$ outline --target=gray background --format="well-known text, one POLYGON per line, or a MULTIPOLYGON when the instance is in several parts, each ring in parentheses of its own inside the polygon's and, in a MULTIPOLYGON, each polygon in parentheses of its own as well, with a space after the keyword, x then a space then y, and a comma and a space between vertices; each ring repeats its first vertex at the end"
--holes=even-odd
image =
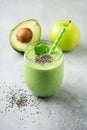
POLYGON ((3 113, 0 112, 0 130, 87 130, 87 75, 86 77, 87 69, 87 1, 85 0, 30 0, 13 0, 15 1, 9 0, 0 0, 0 111, 2 111, 3 109, 3 113), (56 94, 48 99, 38 99, 34 96, 32 97, 36 102, 36 103, 40 102, 39 107, 41 113, 39 114, 30 114, 36 112, 36 108, 28 106, 26 111, 22 112, 22 113, 15 108, 15 113, 11 110, 10 112, 4 111, 4 106, 5 108, 6 103, 5 94, 3 94, 3 91, 8 91, 10 85, 11 87, 16 84, 18 88, 23 88, 27 89, 27 88, 23 80, 23 56, 12 49, 9 43, 9 34, 11 29, 20 22, 21 22, 28 19, 33 19, 31 18, 37 19, 39 22, 42 28, 42 35, 41 39, 51 40, 50 39, 49 34, 51 26, 57 21, 60 20, 65 19, 69 19, 76 23, 80 29, 81 33, 81 37, 79 42, 75 49, 68 53, 64 53, 64 60, 65 64, 64 79, 60 89, 59 90, 56 94), (28 114, 29 116, 28 118, 24 118, 24 120, 19 120, 19 117, 23 117, 27 116, 28 114), (4 101, 3 103, 2 98, 3 96, 4 101))

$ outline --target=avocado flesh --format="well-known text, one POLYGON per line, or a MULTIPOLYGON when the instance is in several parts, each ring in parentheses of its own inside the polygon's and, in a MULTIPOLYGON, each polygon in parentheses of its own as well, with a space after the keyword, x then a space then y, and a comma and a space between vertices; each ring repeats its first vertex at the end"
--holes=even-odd
POLYGON ((33 19, 32 19, 22 22, 12 29, 10 33, 10 43, 12 47, 16 50, 20 52, 24 52, 27 45, 40 40, 41 34, 41 27, 39 23, 38 24, 37 20, 33 19), (26 42, 24 43, 20 42, 22 41, 17 40, 16 33, 17 35, 17 32, 22 28, 27 28, 31 29, 31 30, 33 34, 32 38, 27 44, 26 42))

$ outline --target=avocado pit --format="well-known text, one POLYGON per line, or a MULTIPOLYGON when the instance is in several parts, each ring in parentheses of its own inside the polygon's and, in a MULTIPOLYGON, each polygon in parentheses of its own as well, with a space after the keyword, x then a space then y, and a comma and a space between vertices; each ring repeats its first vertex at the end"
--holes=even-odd
POLYGON ((23 28, 19 29, 16 35, 17 40, 18 40, 23 43, 27 43, 31 41, 33 34, 31 30, 32 29, 26 28, 23 28))

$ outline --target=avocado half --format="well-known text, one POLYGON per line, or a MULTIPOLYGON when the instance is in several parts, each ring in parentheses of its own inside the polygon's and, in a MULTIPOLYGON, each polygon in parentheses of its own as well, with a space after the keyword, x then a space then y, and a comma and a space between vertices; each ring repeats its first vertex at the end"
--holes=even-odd
POLYGON ((10 43, 13 48, 17 51, 22 52, 24 52, 27 45, 40 40, 41 34, 41 27, 37 20, 33 19, 29 19, 31 20, 27 20, 20 23, 11 30, 10 35, 10 43), (23 40, 21 39, 26 39, 24 40, 23 40), (22 34, 21 32, 22 30, 22 34), (27 39, 29 40, 25 40, 27 39))

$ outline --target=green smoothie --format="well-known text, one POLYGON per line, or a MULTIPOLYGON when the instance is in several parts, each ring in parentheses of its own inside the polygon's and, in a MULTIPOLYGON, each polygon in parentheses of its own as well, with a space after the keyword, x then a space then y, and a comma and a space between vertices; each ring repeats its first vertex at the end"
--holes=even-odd
MULTIPOLYGON (((64 65, 62 53, 61 49, 59 47, 55 49, 54 53, 51 56, 51 57, 50 61, 44 62, 38 62, 35 60, 36 56, 34 49, 34 46, 28 46, 26 49, 24 57, 24 76, 25 82, 30 90, 31 90, 31 92, 37 96, 43 97, 47 97, 52 95, 57 91, 60 86, 62 82, 64 69, 64 65)), ((47 45, 48 44, 51 42, 46 41, 47 45)), ((49 45, 49 49, 51 46, 52 45, 49 45)))

